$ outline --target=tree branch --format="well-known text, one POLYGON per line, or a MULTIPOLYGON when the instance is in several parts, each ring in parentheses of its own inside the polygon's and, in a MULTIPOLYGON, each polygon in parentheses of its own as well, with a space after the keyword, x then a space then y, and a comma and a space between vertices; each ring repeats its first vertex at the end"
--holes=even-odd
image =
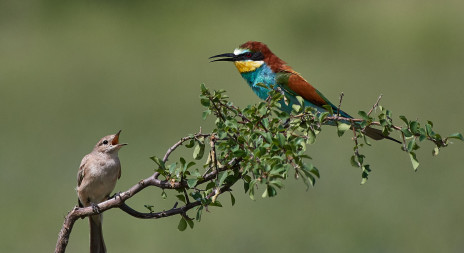
MULTIPOLYGON (((279 99, 283 99, 277 91, 266 100, 268 108, 263 108, 263 103, 248 107, 242 110, 226 100, 227 96, 223 95, 224 91, 216 91, 212 93, 202 84, 201 102, 207 109, 203 115, 215 114, 216 118, 215 129, 206 135, 200 132, 182 138, 169 148, 162 159, 155 156, 151 159, 159 165, 158 169, 149 177, 140 181, 129 189, 97 205, 98 208, 90 207, 80 208, 76 206, 66 216, 57 241, 55 252, 65 252, 73 226, 78 219, 97 214, 116 207, 134 217, 144 219, 157 219, 180 214, 183 218, 178 228, 183 231, 189 225, 193 228, 193 221, 187 215, 187 211, 199 206, 199 215, 200 210, 216 203, 216 197, 227 191, 239 180, 243 180, 245 191, 253 200, 258 184, 265 185, 263 197, 273 197, 284 184, 280 181, 287 178, 289 170, 293 168, 308 186, 313 184, 319 176, 318 169, 307 162, 310 157, 305 154, 305 145, 313 143, 323 124, 333 125, 339 121, 350 123, 351 127, 344 127, 338 131, 345 131, 351 128, 355 145, 352 164, 363 169, 363 183, 367 178, 370 168, 364 161, 365 156, 359 153, 359 148, 364 145, 359 143, 358 133, 362 131, 361 126, 381 126, 386 134, 398 130, 402 135, 404 150, 409 153, 415 170, 418 164, 414 151, 419 148, 416 141, 429 140, 436 144, 434 151, 448 145, 448 138, 464 139, 459 132, 443 138, 432 130, 434 124, 429 121, 422 128, 418 122, 408 120, 403 116, 399 117, 407 124, 403 127, 392 125, 391 112, 382 107, 377 122, 369 115, 379 106, 380 96, 367 114, 362 112, 362 119, 345 118, 340 116, 343 93, 341 94, 336 114, 330 115, 317 113, 314 109, 304 111, 305 107, 294 108, 291 115, 276 112, 280 107, 279 99), (177 197, 184 203, 180 207, 177 201, 171 209, 162 211, 145 213, 137 211, 124 202, 150 185, 162 189, 173 189, 180 193, 177 197), (210 145, 209 157, 201 172, 195 166, 195 162, 180 158, 180 167, 178 162, 165 166, 171 154, 188 141, 187 149, 193 147, 196 141, 193 158, 199 161, 204 155, 205 143, 210 145), (158 179, 163 174, 164 180, 158 179), (267 119, 264 125, 263 118, 267 119)), ((232 204, 236 200, 232 194, 232 204)))

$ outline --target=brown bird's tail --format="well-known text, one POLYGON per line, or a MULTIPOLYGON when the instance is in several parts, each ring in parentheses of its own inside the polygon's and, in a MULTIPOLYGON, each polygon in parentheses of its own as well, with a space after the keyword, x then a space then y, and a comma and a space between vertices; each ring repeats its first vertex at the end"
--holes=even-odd
POLYGON ((388 139, 396 142, 401 144, 401 142, 391 137, 387 136, 385 136, 381 130, 374 128, 369 127, 365 128, 364 134, 369 137, 375 140, 388 139))
POLYGON ((103 237, 102 228, 102 216, 103 215, 99 214, 97 215, 89 216, 90 232, 90 253, 106 253, 106 249, 103 237))

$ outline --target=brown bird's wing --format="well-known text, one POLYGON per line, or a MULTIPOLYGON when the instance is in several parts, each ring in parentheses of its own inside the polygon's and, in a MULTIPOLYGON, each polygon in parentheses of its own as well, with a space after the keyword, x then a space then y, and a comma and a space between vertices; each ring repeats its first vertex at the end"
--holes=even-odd
POLYGON ((77 184, 78 182, 77 186, 79 187, 85 175, 84 176, 85 170, 84 172, 84 167, 89 157, 89 155, 86 155, 82 160, 80 165, 79 168, 77 175, 77 184))

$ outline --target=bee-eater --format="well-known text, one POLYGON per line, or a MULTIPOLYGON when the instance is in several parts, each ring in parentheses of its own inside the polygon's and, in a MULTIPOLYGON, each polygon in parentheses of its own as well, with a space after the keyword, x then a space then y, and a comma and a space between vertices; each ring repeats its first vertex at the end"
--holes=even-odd
MULTIPOLYGON (((305 106, 309 106, 314 108, 321 112, 327 111, 323 106, 328 106, 332 107, 334 112, 338 112, 338 108, 332 103, 319 91, 315 88, 299 74, 278 57, 263 43, 255 41, 248 41, 235 49, 233 53, 228 53, 216 55, 209 58, 223 57, 218 59, 212 60, 212 62, 219 61, 232 61, 235 65, 242 76, 258 97, 266 101, 271 87, 279 88, 283 91, 287 101, 280 101, 282 110, 290 113, 292 109, 292 104, 299 104, 296 96, 301 96, 305 102, 305 106)), ((398 142, 400 142, 390 137, 383 135, 382 131, 373 128, 367 127, 364 133, 373 139, 378 140, 386 138, 398 142)), ((349 114, 340 110, 339 113, 341 117, 352 118, 349 114)))

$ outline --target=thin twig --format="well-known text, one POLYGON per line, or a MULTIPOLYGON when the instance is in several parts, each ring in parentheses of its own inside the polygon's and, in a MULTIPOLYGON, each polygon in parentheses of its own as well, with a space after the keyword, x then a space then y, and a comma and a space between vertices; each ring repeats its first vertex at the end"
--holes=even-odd
POLYGON ((373 111, 373 110, 377 108, 379 104, 379 102, 381 99, 383 95, 381 93, 376 102, 377 103, 375 103, 367 114, 369 116, 373 111))
POLYGON ((337 115, 339 118, 340 114, 341 109, 340 111, 342 101, 344 96, 344 95, 343 91, 340 95, 339 102, 339 104, 337 108, 337 115))
MULTIPOLYGON (((186 141, 200 137, 207 137, 211 135, 209 134, 202 134, 201 131, 201 127, 199 133, 195 134, 196 135, 184 137, 182 138, 167 150, 166 154, 164 155, 163 160, 164 164, 168 159, 171 153, 174 151, 186 141)), ((160 174, 159 172, 155 172, 154 175, 155 179, 157 179, 158 178, 160 174)))
MULTIPOLYGON (((216 152, 215 145, 216 139, 214 134, 210 137, 211 157, 211 161, 213 165, 213 169, 216 171, 218 170, 218 166, 216 152)), ((218 173, 216 173, 216 185, 218 182, 218 173)))
POLYGON ((192 136, 189 136, 181 138, 180 140, 167 150, 167 151, 164 157, 163 158, 163 162, 165 162, 167 161, 169 157, 172 152, 186 141, 193 139, 197 139, 199 137, 207 137, 211 135, 212 134, 202 134, 200 129, 200 132, 192 136))
POLYGON ((401 131, 402 137, 402 139, 404 151, 408 152, 408 150, 406 145, 406 141, 404 133, 401 131))

